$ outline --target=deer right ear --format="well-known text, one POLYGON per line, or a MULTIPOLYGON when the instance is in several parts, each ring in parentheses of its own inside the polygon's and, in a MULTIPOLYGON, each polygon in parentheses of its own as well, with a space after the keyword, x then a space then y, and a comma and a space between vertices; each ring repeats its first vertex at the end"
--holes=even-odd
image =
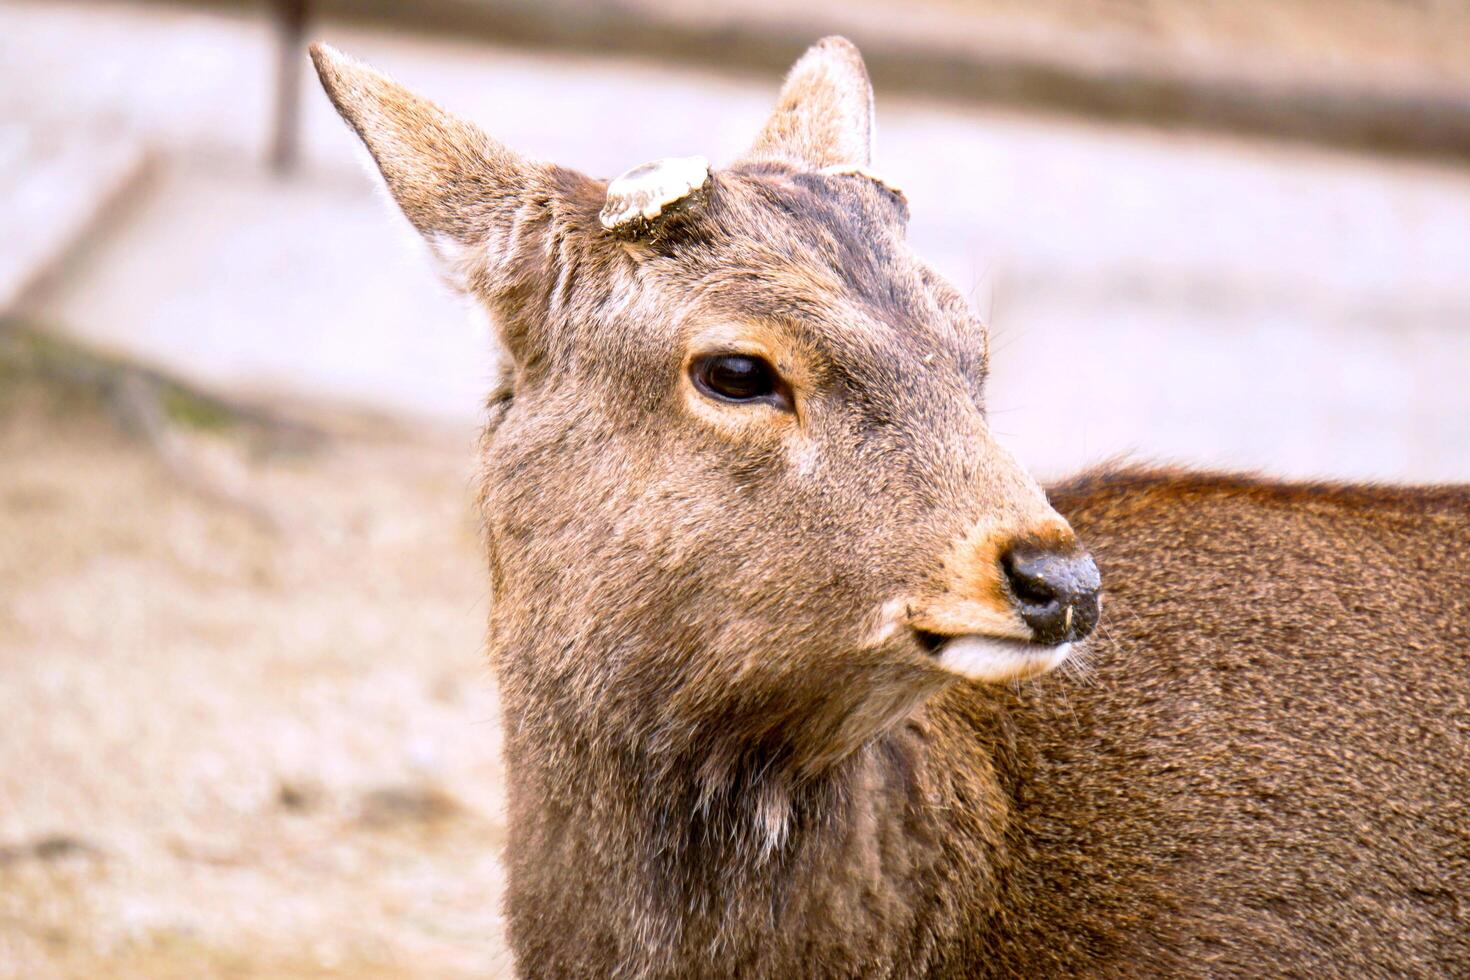
POLYGON ((599 191, 585 178, 561 168, 526 160, 471 124, 458 119, 371 68, 326 45, 313 44, 310 53, 328 98, 368 149, 394 201, 432 249, 452 284, 491 306, 507 349, 518 362, 533 354, 527 348, 536 339, 526 335, 542 311, 525 307, 536 303, 536 284, 553 279, 546 243, 556 215, 571 211, 558 205, 566 196, 599 191))

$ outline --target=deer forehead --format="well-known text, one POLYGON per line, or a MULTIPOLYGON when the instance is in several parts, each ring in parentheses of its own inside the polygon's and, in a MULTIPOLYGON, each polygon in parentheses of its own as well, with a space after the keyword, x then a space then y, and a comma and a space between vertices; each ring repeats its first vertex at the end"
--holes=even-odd
POLYGON ((887 378, 906 368, 954 368, 973 373, 986 370, 986 329, 953 290, 923 274, 923 269, 835 269, 811 255, 773 254, 768 245, 709 253, 708 267, 687 278, 674 275, 659 292, 681 302, 680 333, 687 346, 709 349, 744 338, 773 352, 768 358, 785 371, 788 362, 829 366, 855 380, 865 377, 887 378))
MULTIPOLYGON (((706 197, 697 213, 682 215, 679 230, 649 247, 629 250, 652 285, 668 286, 664 300, 678 308, 695 297, 720 307, 725 315, 744 315, 753 319, 786 319, 860 327, 864 321, 903 327, 921 332, 936 321, 969 317, 965 305, 953 301, 953 290, 929 273, 904 242, 901 224, 893 220, 891 193, 864 177, 836 177, 800 173, 723 171, 714 173, 695 192, 706 197)), ((631 223, 646 220, 637 202, 650 199, 642 168, 635 168, 632 190, 619 191, 614 180, 603 214, 631 212, 631 223)), ((667 174, 651 183, 671 198, 700 178, 698 168, 670 183, 667 174)))

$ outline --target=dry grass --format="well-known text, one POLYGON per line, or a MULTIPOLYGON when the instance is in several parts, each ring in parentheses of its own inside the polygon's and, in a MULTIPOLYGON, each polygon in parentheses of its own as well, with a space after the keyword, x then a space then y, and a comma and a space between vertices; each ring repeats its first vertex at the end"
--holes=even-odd
POLYGON ((506 972, 499 917, 502 818, 496 704, 480 650, 485 591, 470 503, 470 441, 339 436, 311 450, 275 451, 218 425, 188 430, 190 458, 279 518, 271 529, 237 506, 189 488, 145 443, 126 438, 91 392, 36 380, 0 360, 0 807, 0 975, 85 977, 482 976, 506 972))

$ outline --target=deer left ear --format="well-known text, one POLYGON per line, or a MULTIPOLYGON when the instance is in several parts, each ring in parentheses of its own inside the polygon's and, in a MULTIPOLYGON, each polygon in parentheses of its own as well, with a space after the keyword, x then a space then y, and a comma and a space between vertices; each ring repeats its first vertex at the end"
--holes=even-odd
POLYGON ((866 168, 870 162, 873 121, 873 91, 858 48, 845 38, 833 36, 817 42, 799 59, 788 74, 775 109, 743 162, 780 161, 807 170, 866 168))

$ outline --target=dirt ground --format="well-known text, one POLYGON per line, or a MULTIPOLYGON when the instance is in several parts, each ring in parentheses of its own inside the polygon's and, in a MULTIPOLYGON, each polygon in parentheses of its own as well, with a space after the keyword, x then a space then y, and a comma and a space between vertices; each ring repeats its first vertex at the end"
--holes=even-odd
POLYGON ((179 397, 166 400, 170 454, 119 425, 117 390, 39 379, 0 342, 0 896, 0 977, 496 976, 509 972, 500 933, 502 794, 495 695, 482 652, 485 590, 471 505, 473 438, 378 431, 366 420, 313 439, 277 439, 179 397))

